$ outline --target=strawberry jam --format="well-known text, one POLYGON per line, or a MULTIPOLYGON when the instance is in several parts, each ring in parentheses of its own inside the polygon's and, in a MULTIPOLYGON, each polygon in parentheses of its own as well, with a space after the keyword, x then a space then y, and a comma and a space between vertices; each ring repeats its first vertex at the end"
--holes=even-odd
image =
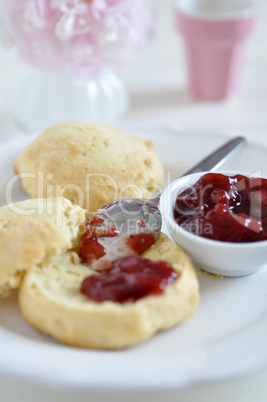
POLYGON ((138 256, 130 256, 118 260, 112 263, 112 268, 104 273, 90 276, 84 279, 81 286, 81 292, 90 299, 97 302, 110 301, 121 303, 133 302, 145 297, 152 295, 158 295, 162 293, 166 285, 171 284, 178 278, 178 273, 174 270, 170 264, 162 261, 154 261, 138 256))
POLYGON ((229 242, 251 242, 267 240, 267 179, 257 178, 249 178, 242 175, 228 176, 216 173, 208 173, 200 178, 195 185, 187 188, 177 196, 174 209, 174 216, 175 220, 183 229, 200 236, 211 239, 229 242))
POLYGON ((98 241, 99 238, 108 237, 113 237, 118 236, 119 231, 114 222, 104 218, 100 212, 96 212, 88 221, 85 228, 85 231, 82 236, 80 245, 79 254, 81 261, 87 265, 90 265, 93 261, 98 259, 102 257, 106 254, 106 250, 98 241))
MULTIPOLYGON (((133 255, 140 254, 155 242, 156 236, 154 232, 144 231, 137 233, 120 235, 120 231, 116 224, 104 209, 97 211, 86 224, 84 233, 82 234, 79 251, 79 255, 82 262, 95 270, 100 271, 112 268, 111 262, 127 255, 133 255), (112 238, 117 236, 117 242, 107 242, 107 238, 112 238), (121 255, 123 250, 125 251, 124 255, 121 255)), ((145 221, 141 221, 141 227, 145 226, 145 221)))
POLYGON ((155 243, 156 238, 155 237, 155 233, 153 232, 142 232, 137 234, 129 235, 129 236, 125 241, 126 245, 136 254, 140 254, 145 251, 148 247, 155 243))

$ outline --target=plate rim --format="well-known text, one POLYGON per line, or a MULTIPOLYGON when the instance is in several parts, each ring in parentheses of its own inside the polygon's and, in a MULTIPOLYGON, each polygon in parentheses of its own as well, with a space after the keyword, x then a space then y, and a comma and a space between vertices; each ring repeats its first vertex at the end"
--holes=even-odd
MULTIPOLYGON (((214 383, 214 381, 223 381, 231 378, 232 379, 264 369, 267 365, 267 352, 266 354, 265 360, 259 359, 259 362, 255 363, 253 368, 249 367, 243 370, 239 371, 212 376, 210 373, 209 376, 203 374, 200 376, 193 376, 189 379, 184 378, 176 383, 166 385, 159 383, 147 385, 145 384, 134 385, 126 384, 110 384, 106 385, 102 384, 103 389, 132 389, 137 390, 176 389, 183 389, 196 384, 203 384, 214 383)), ((147 123, 123 123, 114 125, 119 128, 127 129, 131 132, 137 130, 150 130, 162 128, 171 132, 175 135, 183 132, 189 135, 196 135, 205 136, 215 135, 219 137, 230 138, 237 135, 229 132, 210 130, 199 130, 195 128, 186 127, 175 124, 159 124, 155 123, 151 124, 147 123)), ((41 373, 34 377, 34 383, 46 384, 55 387, 64 385, 65 387, 74 388, 78 387, 94 389, 95 386, 89 382, 79 383, 76 380, 70 383, 68 377, 67 382, 64 378, 60 384, 57 378, 57 380, 49 378, 43 378, 41 373)), ((3 363, 0 359, 0 372, 1 376, 7 375, 10 377, 15 377, 27 382, 28 381, 32 381, 32 373, 28 373, 5 369, 3 363)), ((6 139, 0 142, 1 145, 6 145, 15 140, 23 138, 27 139, 32 138, 38 133, 31 133, 31 136, 23 134, 14 136, 6 139)), ((248 144, 264 147, 267 152, 267 141, 252 140, 247 138, 248 144)), ((2 329, 0 325, 0 339, 2 329)), ((99 385, 95 387, 99 390, 99 385)))

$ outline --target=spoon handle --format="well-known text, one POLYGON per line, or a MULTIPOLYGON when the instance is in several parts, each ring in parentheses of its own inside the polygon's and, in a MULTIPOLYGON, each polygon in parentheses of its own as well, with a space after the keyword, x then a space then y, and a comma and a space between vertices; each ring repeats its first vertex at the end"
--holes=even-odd
MULTIPOLYGON (((191 174, 204 171, 209 171, 219 167, 231 157, 241 148, 246 144, 246 139, 241 136, 234 138, 230 140, 225 144, 214 151, 201 161, 183 174, 181 177, 191 174)), ((158 205, 160 199, 161 193, 154 198, 145 201, 155 207, 158 205)))
POLYGON ((210 154, 204 159, 189 170, 185 172, 182 176, 186 176, 186 175, 203 171, 208 171, 219 167, 231 157, 241 148, 245 145, 246 141, 244 137, 239 136, 232 139, 222 146, 210 154))

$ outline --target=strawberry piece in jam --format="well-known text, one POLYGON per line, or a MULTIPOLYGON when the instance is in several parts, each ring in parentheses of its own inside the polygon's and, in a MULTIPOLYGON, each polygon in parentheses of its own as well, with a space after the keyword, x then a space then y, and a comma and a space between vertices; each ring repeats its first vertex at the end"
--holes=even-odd
POLYGON ((88 220, 85 230, 81 238, 79 253, 80 258, 83 263, 90 266, 93 261, 97 260, 102 257, 106 254, 106 250, 98 241, 99 238, 108 237, 113 237, 117 236, 119 232, 117 228, 112 221, 103 218, 102 214, 99 212, 92 216, 92 218, 88 220))
POLYGON ((149 232, 142 232, 137 234, 129 235, 129 236, 125 241, 126 245, 136 254, 140 254, 143 252, 151 245, 155 242, 155 233, 149 232))

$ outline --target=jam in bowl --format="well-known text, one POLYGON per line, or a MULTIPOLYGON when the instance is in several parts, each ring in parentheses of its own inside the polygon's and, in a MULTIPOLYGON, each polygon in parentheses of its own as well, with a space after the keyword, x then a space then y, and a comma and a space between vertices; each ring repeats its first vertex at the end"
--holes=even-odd
POLYGON ((190 186, 177 195, 176 201, 174 207, 174 215, 175 221, 185 229, 194 233, 200 236, 216 240, 231 242, 250 242, 267 240, 267 179, 251 177, 239 174, 232 176, 216 173, 208 173, 201 176, 195 184, 190 186))
POLYGON ((212 273, 227 276, 241 276, 253 273, 267 265, 267 179, 251 177, 247 174, 236 172, 226 172, 220 173, 201 172, 182 177, 170 184, 163 192, 160 202, 160 209, 163 217, 164 229, 176 244, 182 247, 189 256, 202 268, 212 273))

